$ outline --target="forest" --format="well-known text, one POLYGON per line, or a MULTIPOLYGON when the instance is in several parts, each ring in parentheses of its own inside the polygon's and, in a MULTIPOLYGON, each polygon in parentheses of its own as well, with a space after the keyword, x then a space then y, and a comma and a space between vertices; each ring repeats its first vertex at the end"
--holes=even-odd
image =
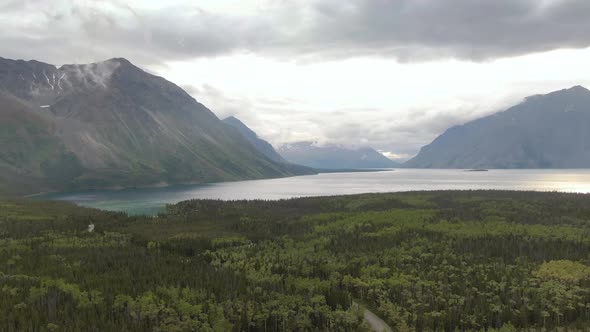
POLYGON ((555 193, 489 191, 440 191, 305 198, 273 201, 241 201, 191 200, 168 206, 165 212, 155 216, 129 216, 123 213, 94 210, 65 203, 6 198, 0 198, 0 331, 369 331, 358 304, 369 309, 398 331, 590 331, 590 195, 555 193))

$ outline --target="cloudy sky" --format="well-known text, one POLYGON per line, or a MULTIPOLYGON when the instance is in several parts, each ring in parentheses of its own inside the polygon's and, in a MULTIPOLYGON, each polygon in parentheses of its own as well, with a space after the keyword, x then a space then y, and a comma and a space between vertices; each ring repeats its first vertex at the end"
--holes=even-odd
POLYGON ((221 117, 235 115, 273 144, 304 140, 351 145, 368 145, 388 153, 392 158, 407 158, 449 127, 505 108, 520 101, 526 96, 581 85, 590 86, 590 1, 584 0, 216 0, 136 0, 132 1, 68 0, 0 0, 0 57, 19 59, 35 59, 55 64, 96 62, 115 57, 125 57, 146 70, 177 83, 221 117))

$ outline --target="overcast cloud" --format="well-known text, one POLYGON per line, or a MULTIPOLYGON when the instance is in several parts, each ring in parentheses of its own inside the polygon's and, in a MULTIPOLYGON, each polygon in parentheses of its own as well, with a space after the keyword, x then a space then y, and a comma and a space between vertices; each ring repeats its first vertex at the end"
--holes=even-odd
POLYGON ((590 46, 590 2, 583 0, 504 0, 484 1, 462 0, 294 0, 254 2, 254 9, 243 13, 231 13, 216 11, 203 1, 170 2, 140 1, 128 3, 124 1, 70 0, 7 0, 0 8, 3 25, 0 39, 4 53, 9 56, 43 57, 45 61, 60 63, 72 62, 74 58, 99 60, 116 53, 138 59, 144 63, 217 55, 240 51, 256 52, 275 56, 348 57, 363 54, 394 57, 403 61, 416 61, 444 57, 451 57, 478 61, 563 48, 582 48, 590 46))
POLYGON ((182 86, 185 90, 194 95, 203 96, 201 100, 221 118, 232 115, 237 117, 267 140, 277 146, 287 143, 301 141, 313 141, 322 144, 338 144, 352 147, 371 146, 397 159, 404 160, 414 155, 420 147, 450 127, 494 112, 508 106, 508 101, 520 102, 518 97, 506 99, 501 104, 461 106, 461 108, 433 108, 413 109, 409 112, 389 112, 377 109, 361 108, 357 109, 319 110, 308 109, 304 111, 293 109, 293 105, 303 105, 299 100, 281 100, 234 98, 211 86, 206 85, 201 88, 182 86))
POLYGON ((199 1, 167 0, 104 1, 92 0, 0 0, 0 57, 34 59, 56 64, 93 62, 115 57, 125 57, 149 71, 162 75, 185 87, 221 117, 232 114, 240 116, 262 136, 277 144, 303 139, 350 144, 368 145, 399 155, 410 155, 448 127, 497 110, 530 94, 587 83, 589 79, 587 54, 590 43, 590 2, 586 0, 504 0, 484 1, 462 0, 207 0, 199 1), (550 66, 570 66, 564 70, 536 75, 550 66), (520 73, 524 58, 530 57, 536 62, 520 73), (463 84, 447 83, 437 75, 449 75, 448 80, 466 80, 463 84), (492 67, 505 70, 505 77, 497 77, 492 67), (442 65, 455 71, 442 71, 442 65), (253 65, 255 70, 240 70, 253 65), (249 80, 241 85, 234 81, 249 80))

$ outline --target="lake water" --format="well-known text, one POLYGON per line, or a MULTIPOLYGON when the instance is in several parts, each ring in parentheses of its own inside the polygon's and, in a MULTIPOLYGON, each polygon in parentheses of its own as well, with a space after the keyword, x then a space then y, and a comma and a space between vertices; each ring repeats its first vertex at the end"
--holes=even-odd
POLYGON ((221 199, 225 200, 248 199, 260 199, 271 200, 309 196, 320 196, 365 193, 425 190, 455 190, 478 189, 553 191, 567 192, 590 193, 590 170, 491 170, 487 172, 468 172, 461 170, 432 170, 398 169, 393 171, 350 173, 327 173, 315 175, 275 179, 217 183, 202 185, 179 185, 162 188, 132 189, 113 191, 92 191, 44 195, 43 199, 65 200, 85 206, 108 210, 123 211, 132 214, 155 214, 164 209, 165 205, 191 199, 221 199))

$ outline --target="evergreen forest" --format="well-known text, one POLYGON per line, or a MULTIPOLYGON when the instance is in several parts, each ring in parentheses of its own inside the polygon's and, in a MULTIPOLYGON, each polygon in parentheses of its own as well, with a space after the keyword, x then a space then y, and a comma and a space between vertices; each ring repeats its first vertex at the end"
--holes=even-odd
POLYGON ((273 201, 241 201, 191 200, 168 206, 166 211, 156 216, 135 216, 80 207, 68 203, 6 198, 0 199, 0 331, 367 331, 371 329, 363 317, 365 307, 386 322, 395 331, 590 331, 590 195, 557 193, 486 191, 440 191, 305 198, 273 201))

